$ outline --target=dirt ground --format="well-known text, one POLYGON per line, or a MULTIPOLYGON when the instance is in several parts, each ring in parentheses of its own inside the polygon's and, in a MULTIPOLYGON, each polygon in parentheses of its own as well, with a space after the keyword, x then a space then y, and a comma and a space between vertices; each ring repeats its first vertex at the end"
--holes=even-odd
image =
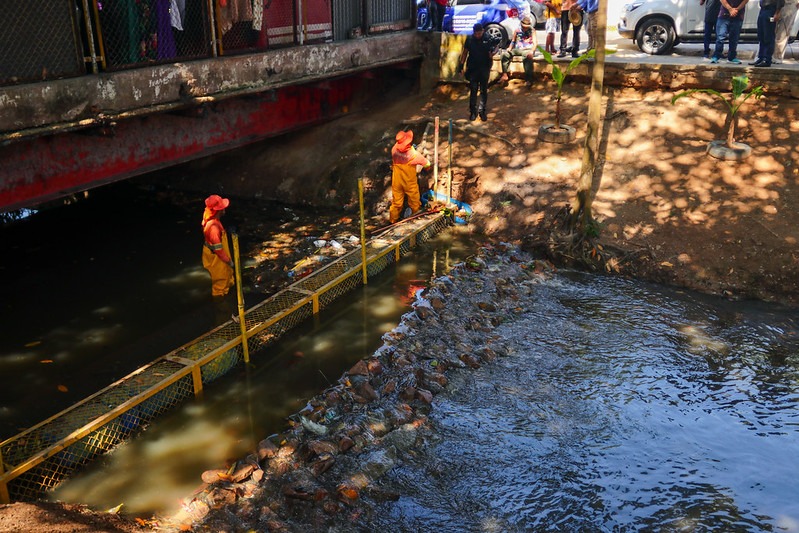
MULTIPOLYGON (((712 96, 698 95, 670 104, 672 92, 606 88, 599 168, 601 183, 594 202, 594 215, 602 228, 584 258, 554 252, 551 236, 573 195, 580 169, 586 122, 587 84, 567 82, 564 88, 563 122, 577 128, 577 140, 571 144, 551 144, 537 140, 539 126, 553 121, 555 87, 551 80, 539 78, 530 90, 517 78, 507 87, 491 87, 487 122, 467 122, 466 86, 440 86, 433 95, 419 96, 360 115, 347 117, 317 129, 312 135, 351 141, 325 162, 316 161, 305 177, 299 170, 296 179, 314 179, 321 170, 335 176, 328 197, 338 233, 357 235, 357 196, 342 194, 364 175, 371 230, 386 224, 388 188, 390 180, 389 150, 394 132, 405 125, 414 129, 416 140, 432 155, 430 120, 441 117, 439 180, 442 187, 450 170, 453 196, 470 204, 475 212, 470 223, 478 239, 519 243, 561 265, 567 264, 670 284, 735 299, 759 299, 794 306, 799 305, 799 216, 797 212, 799 161, 799 101, 771 96, 749 101, 740 109, 736 139, 752 146, 752 155, 743 162, 718 161, 705 153, 708 142, 725 137, 725 108, 712 96), (447 122, 453 120, 452 158, 450 163, 447 122)), ((134 531, 151 527, 107 514, 91 514, 80 508, 50 504, 18 504, 0 507, 0 531, 56 532, 67 531, 134 531)), ((291 281, 285 273, 314 251, 306 236, 295 233, 268 260, 248 273, 267 292, 291 281)), ((307 147, 307 139, 300 135, 287 142, 307 147)), ((288 154, 299 146, 279 145, 274 148, 288 154)), ((255 245, 246 253, 252 257, 263 252, 255 245)), ((295 217, 292 227, 301 228, 305 221, 295 217)))

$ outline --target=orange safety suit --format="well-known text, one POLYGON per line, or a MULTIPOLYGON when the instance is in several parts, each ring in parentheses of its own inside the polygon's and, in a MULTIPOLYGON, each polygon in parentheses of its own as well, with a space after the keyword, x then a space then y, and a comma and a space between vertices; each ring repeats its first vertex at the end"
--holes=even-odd
POLYGON ((228 294, 230 288, 234 283, 234 276, 233 269, 230 265, 231 257, 226 233, 215 211, 206 208, 203 217, 203 232, 205 240, 202 256, 202 262, 205 269, 210 273, 212 282, 212 296, 224 296, 228 294))
POLYGON ((420 192, 418 187, 416 166, 420 165, 426 168, 430 167, 430 162, 411 145, 405 151, 401 150, 402 146, 397 143, 392 148, 392 202, 389 215, 392 224, 399 221, 406 194, 408 198, 408 207, 414 212, 418 211, 421 207, 420 192))

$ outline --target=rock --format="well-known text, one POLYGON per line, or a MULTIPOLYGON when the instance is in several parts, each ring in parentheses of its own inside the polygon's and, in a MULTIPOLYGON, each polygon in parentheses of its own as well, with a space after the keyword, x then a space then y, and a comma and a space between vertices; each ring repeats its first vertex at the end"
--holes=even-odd
POLYGON ((278 449, 276 445, 268 438, 259 442, 257 449, 258 458, 261 460, 272 458, 277 455, 278 449))
POLYGON ((481 352, 480 355, 481 359, 485 362, 490 362, 494 361, 497 357, 497 354, 490 348, 485 347, 481 352))
POLYGON ((477 302, 477 307, 483 311, 490 312, 495 312, 497 309, 496 305, 490 302, 477 302))
POLYGON ((417 306, 413 309, 417 316, 422 320, 426 321, 432 318, 437 318, 437 314, 432 307, 424 306, 417 306))
POLYGON ((418 430, 411 424, 404 424, 387 435, 384 440, 385 443, 395 447, 396 449, 401 451, 409 449, 414 445, 418 436, 418 430))
POLYGON ((340 512, 342 508, 341 504, 332 500, 328 500, 323 503, 323 508, 324 512, 330 515, 336 514, 340 512))
POLYGON ((377 400, 378 396, 374 389, 369 382, 363 382, 356 387, 356 391, 358 395, 364 398, 367 402, 371 402, 377 400))
POLYGON ((201 474, 201 478, 204 483, 211 484, 221 481, 231 481, 231 477, 225 469, 215 469, 211 470, 207 470, 201 474))
POLYGON ((401 403, 391 409, 385 414, 392 422, 394 426, 399 426, 407 423, 413 419, 414 414, 411 406, 406 403, 401 403))
POLYGON ((458 357, 462 362, 471 368, 474 369, 480 368, 480 364, 477 359, 470 355, 466 354, 462 354, 458 357))
POLYGON ((406 402, 410 402, 414 399, 416 395, 416 391, 415 387, 407 386, 399 395, 400 399, 406 402))
POLYGON ((230 476, 233 482, 239 483, 250 477, 255 470, 254 465, 246 463, 242 464, 237 468, 234 471, 230 476))
POLYGON ((306 501, 313 501, 315 496, 315 492, 310 492, 304 487, 297 485, 294 486, 288 485, 283 487, 282 492, 284 496, 288 498, 301 500, 306 501))
POLYGON ((370 374, 374 376, 381 375, 383 372, 383 366, 381 362, 375 358, 371 358, 367 363, 368 370, 370 374))
POLYGON ((345 452, 354 446, 354 441, 348 436, 343 436, 339 441, 338 447, 341 452, 345 452))
POLYGON ((388 381, 383 387, 381 390, 381 394, 385 396, 390 394, 395 391, 396 387, 396 382, 394 381, 388 381))
POLYGON ((443 299, 439 297, 432 297, 430 300, 431 306, 432 306, 434 310, 439 311, 445 308, 447 306, 446 305, 443 299))
POLYGON ((367 364, 364 360, 360 360, 347 372, 351 376, 359 375, 362 376, 368 376, 369 372, 367 364))
POLYGON ((211 506, 217 508, 226 505, 231 505, 235 503, 237 499, 237 495, 235 490, 231 490, 226 488, 216 487, 208 494, 207 498, 211 506))
POLYGON ((335 462, 335 458, 330 454, 325 454, 312 464, 312 471, 314 476, 318 477, 329 469, 335 462))
POLYGON ((415 396, 415 398, 421 401, 426 404, 430 405, 432 403, 433 397, 432 393, 430 391, 423 389, 417 389, 415 396))
POLYGON ((335 454, 338 450, 338 446, 332 442, 326 441, 315 440, 308 443, 308 448, 311 453, 316 456, 321 456, 327 454, 335 454))

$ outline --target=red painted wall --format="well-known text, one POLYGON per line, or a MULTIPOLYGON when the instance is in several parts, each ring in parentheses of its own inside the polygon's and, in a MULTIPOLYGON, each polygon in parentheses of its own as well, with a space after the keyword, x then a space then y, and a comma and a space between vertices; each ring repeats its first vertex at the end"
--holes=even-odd
POLYGON ((0 147, 0 212, 28 207, 72 193, 215 153, 329 119, 344 113, 364 83, 362 76, 351 76, 308 85, 288 87, 265 93, 221 101, 178 113, 164 113, 126 120, 112 126, 42 137, 0 147))

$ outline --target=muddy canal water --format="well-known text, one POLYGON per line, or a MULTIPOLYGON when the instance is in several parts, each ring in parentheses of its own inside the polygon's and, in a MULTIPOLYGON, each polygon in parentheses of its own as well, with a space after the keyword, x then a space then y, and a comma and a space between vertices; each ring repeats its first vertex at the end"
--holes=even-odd
POLYGON ((466 235, 468 228, 458 226, 415 248, 397 264, 370 278, 368 285, 357 289, 321 311, 320 315, 287 332, 282 340, 252 355, 252 364, 247 368, 239 368, 205 388, 203 401, 188 403, 150 425, 144 433, 88 467, 80 474, 62 484, 50 497, 64 501, 86 504, 96 509, 107 509, 123 504, 123 511, 138 516, 171 515, 178 511, 181 500, 190 496, 202 484, 201 473, 206 470, 225 467, 228 462, 253 453, 259 441, 286 428, 287 418, 301 409, 311 397, 332 384, 357 361, 372 354, 381 344, 381 335, 395 328, 402 314, 408 312, 416 292, 422 290, 430 279, 447 273, 452 265, 462 261, 474 251, 475 246, 466 235))

